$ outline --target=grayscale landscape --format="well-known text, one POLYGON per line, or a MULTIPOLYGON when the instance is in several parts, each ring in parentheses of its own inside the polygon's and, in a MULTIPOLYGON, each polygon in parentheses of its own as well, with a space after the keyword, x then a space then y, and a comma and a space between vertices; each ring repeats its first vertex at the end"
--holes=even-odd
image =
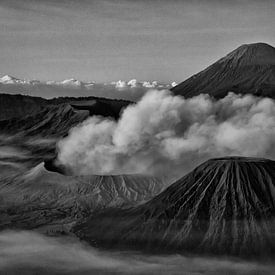
POLYGON ((21 274, 206 274, 275 274, 275 37, 273 16, 275 5, 271 0, 198 1, 66 0, 59 1, 41 0, 0 0, 0 274, 10 275, 21 274))

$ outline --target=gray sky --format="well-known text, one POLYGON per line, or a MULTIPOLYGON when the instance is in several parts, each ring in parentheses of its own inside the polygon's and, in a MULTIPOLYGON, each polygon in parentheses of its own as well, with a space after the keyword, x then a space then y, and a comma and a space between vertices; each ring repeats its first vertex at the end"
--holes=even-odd
POLYGON ((242 44, 261 41, 275 46, 275 0, 200 0, 134 0, 0 0, 0 74, 9 74, 22 78, 34 78, 44 80, 57 80, 73 77, 82 80, 94 80, 98 82, 136 78, 140 80, 179 81, 204 68, 225 54, 242 44))

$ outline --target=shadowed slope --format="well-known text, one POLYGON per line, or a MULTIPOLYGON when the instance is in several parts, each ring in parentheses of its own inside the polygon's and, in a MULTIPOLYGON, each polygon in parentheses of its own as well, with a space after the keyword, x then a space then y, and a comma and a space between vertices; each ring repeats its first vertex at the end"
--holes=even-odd
POLYGON ((27 96, 16 94, 18 95, 1 94, 0 92, 0 120, 6 120, 17 117, 21 117, 34 114, 35 113, 40 111, 48 104, 47 100, 43 98, 27 96))
POLYGON ((61 104, 56 106, 52 105, 45 108, 41 111, 29 116, 7 120, 0 121, 1 132, 7 134, 14 134, 28 136, 41 136, 45 137, 50 136, 56 136, 58 137, 66 135, 71 128, 84 120, 89 117, 89 112, 84 110, 76 110, 68 104, 61 104))
POLYGON ((190 173, 170 186, 160 194, 146 204, 125 211, 113 210, 106 211, 75 227, 76 234, 88 241, 107 246, 122 246, 161 251, 168 251, 173 250, 180 251, 203 252, 219 254, 227 254, 247 256, 252 255, 274 255, 275 249, 274 221, 275 213, 275 162, 270 160, 233 157, 214 159, 205 162, 190 173), (112 231, 107 230, 111 225, 112 231))
POLYGON ((171 89, 174 94, 186 97, 192 97, 202 93, 206 93, 217 98, 225 97, 229 91, 244 94, 255 94, 253 95, 275 98, 275 48, 265 43, 256 43, 254 44, 246 44, 241 46, 202 71, 192 76, 188 79, 171 89))

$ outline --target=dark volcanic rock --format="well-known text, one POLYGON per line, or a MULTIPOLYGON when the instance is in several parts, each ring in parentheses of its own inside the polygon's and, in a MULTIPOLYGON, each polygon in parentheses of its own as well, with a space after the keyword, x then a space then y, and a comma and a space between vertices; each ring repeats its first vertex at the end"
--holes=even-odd
POLYGON ((80 98, 75 98, 67 97, 48 100, 42 98, 19 95, 14 95, 0 94, 0 134, 15 135, 53 137, 61 137, 67 134, 70 129, 83 121, 90 116, 97 115, 105 117, 110 117, 114 119, 118 119, 122 109, 129 105, 131 102, 123 100, 113 100, 109 99, 92 97, 80 98))
POLYGON ((138 207, 122 211, 114 209, 100 213, 86 222, 75 227, 76 234, 86 240, 103 246, 135 248, 162 251, 172 251, 222 254, 247 256, 274 256, 275 248, 275 162, 267 159, 254 159, 238 157, 227 157, 207 161, 169 187, 150 201, 138 207))
POLYGON ((46 99, 35 97, 28 96, 17 94, 18 95, 2 94, 0 92, 0 120, 6 120, 17 117, 21 117, 34 114, 35 113, 40 111, 48 104, 46 99))
POLYGON ((41 136, 45 137, 50 136, 56 136, 58 137, 66 135, 71 128, 75 126, 89 117, 89 111, 76 110, 68 104, 61 104, 59 105, 51 105, 45 108, 41 111, 34 114, 35 115, 24 116, 21 118, 16 118, 5 120, 0 121, 1 132, 7 134, 21 134, 25 136, 41 136))
POLYGON ((90 116, 97 115, 103 116, 106 117, 111 117, 115 119, 118 119, 122 110, 130 104, 134 103, 126 100, 113 99, 103 98, 91 97, 93 96, 89 97, 77 97, 79 98, 71 97, 61 97, 49 100, 50 104, 58 104, 67 103, 69 104, 76 109, 81 110, 88 110, 90 115, 90 116))
POLYGON ((244 94, 253 94, 257 96, 263 96, 275 98, 275 48, 265 43, 256 43, 241 46, 202 71, 189 78, 172 89, 172 92, 176 95, 180 95, 186 97, 192 97, 202 93, 206 93, 217 98, 225 97, 229 91, 244 94))

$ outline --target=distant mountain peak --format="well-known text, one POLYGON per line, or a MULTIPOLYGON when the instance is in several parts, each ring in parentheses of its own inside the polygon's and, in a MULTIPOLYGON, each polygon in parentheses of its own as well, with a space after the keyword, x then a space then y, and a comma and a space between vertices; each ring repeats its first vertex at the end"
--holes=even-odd
POLYGON ((220 63, 222 61, 232 60, 236 61, 238 66, 249 64, 275 64, 275 48, 268 44, 264 43, 254 43, 250 44, 244 44, 242 45, 225 56, 224 58, 220 59, 220 63))
POLYGON ((243 44, 238 48, 244 48, 248 49, 261 50, 259 51, 266 50, 273 50, 274 52, 275 48, 268 44, 263 42, 255 42, 257 43, 243 44))
POLYGON ((261 50, 270 49, 275 50, 273 49, 275 48, 270 45, 266 43, 262 42, 255 42, 257 43, 243 44, 236 49, 236 50, 239 49, 243 48, 248 50, 251 49, 261 50))
POLYGON ((217 98, 221 98, 225 96, 230 92, 234 92, 240 94, 253 94, 257 96, 262 96, 275 98, 275 48, 265 43, 254 43, 252 44, 244 44, 239 47, 217 61, 202 71, 192 76, 183 82, 171 89, 174 94, 186 97, 192 97, 201 94, 208 94, 217 98))

